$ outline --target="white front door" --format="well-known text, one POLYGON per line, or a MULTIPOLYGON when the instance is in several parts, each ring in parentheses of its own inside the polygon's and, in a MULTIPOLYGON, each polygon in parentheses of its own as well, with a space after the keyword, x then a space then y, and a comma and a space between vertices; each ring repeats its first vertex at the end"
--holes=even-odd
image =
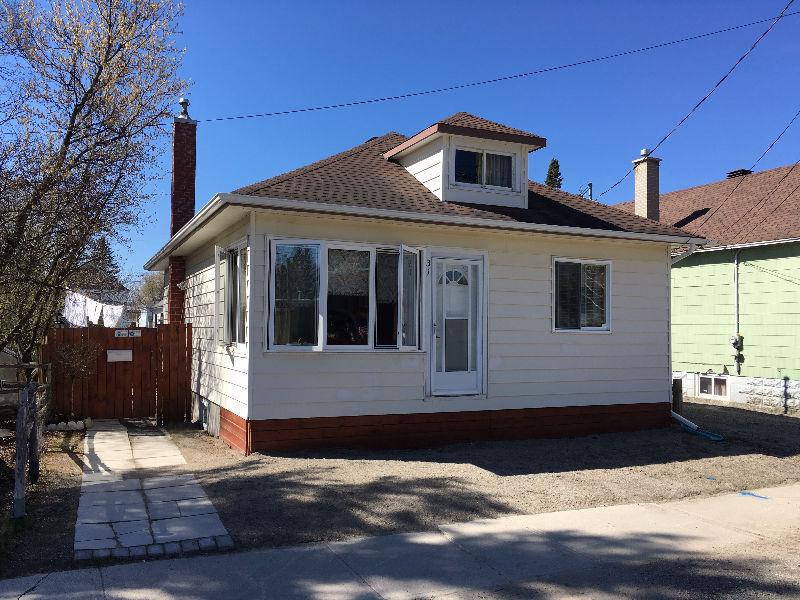
POLYGON ((431 378, 431 391, 435 395, 479 394, 482 388, 481 375, 483 371, 483 328, 481 324, 483 319, 482 290, 483 265, 481 259, 433 258, 432 263, 431 299, 432 303, 431 378))

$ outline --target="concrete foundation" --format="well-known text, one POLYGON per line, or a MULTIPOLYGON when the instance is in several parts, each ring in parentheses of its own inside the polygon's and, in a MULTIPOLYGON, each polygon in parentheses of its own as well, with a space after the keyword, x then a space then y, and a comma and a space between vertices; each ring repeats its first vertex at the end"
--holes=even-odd
POLYGON ((709 374, 678 372, 674 372, 673 377, 682 379, 684 398, 706 403, 740 405, 763 412, 800 415, 800 381, 787 378, 777 379, 741 376, 726 374, 709 374), (726 395, 701 394, 700 377, 724 378, 726 382, 726 395))

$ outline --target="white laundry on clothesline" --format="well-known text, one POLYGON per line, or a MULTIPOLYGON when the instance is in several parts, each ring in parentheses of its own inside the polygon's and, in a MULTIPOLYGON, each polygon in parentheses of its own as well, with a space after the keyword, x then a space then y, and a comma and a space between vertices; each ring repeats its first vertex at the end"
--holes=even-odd
POLYGON ((102 316, 103 325, 107 327, 117 327, 124 311, 124 305, 104 304, 77 292, 69 292, 65 298, 63 316, 68 323, 75 327, 84 327, 90 324, 98 325, 102 316))

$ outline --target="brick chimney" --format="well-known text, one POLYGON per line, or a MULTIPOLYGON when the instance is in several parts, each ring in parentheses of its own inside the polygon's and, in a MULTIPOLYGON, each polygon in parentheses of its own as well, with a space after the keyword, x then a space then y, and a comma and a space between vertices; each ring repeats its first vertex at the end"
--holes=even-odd
MULTIPOLYGON (((196 153, 196 136, 197 122, 190 118, 188 112, 189 100, 183 97, 178 101, 182 109, 180 114, 174 118, 173 131, 172 160, 171 210, 170 237, 174 236, 194 215, 195 199, 196 153)), ((168 264, 167 323, 183 323, 185 292, 178 286, 185 278, 185 258, 181 256, 170 256, 168 264)))
POLYGON ((659 165, 661 159, 650 156, 650 150, 642 148, 640 158, 633 161, 634 169, 635 204, 634 209, 636 215, 657 221, 659 217, 659 165))

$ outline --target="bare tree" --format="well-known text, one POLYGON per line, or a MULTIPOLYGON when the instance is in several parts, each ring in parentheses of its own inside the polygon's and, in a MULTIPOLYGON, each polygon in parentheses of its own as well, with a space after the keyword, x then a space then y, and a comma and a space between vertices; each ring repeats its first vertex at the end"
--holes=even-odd
POLYGON ((128 304, 129 308, 134 311, 140 311, 157 303, 162 300, 164 293, 164 274, 161 272, 152 272, 150 273, 145 273, 141 280, 133 287, 128 304))
POLYGON ((144 192, 148 173, 155 160, 155 145, 171 112, 170 105, 186 86, 177 73, 182 54, 176 45, 176 22, 183 8, 169 0, 51 0, 48 4, 31 0, 0 0, 0 349, 11 348, 24 360, 32 360, 38 345, 62 303, 66 288, 93 287, 102 271, 102 241, 122 234, 138 224, 140 204, 149 198, 144 192))

